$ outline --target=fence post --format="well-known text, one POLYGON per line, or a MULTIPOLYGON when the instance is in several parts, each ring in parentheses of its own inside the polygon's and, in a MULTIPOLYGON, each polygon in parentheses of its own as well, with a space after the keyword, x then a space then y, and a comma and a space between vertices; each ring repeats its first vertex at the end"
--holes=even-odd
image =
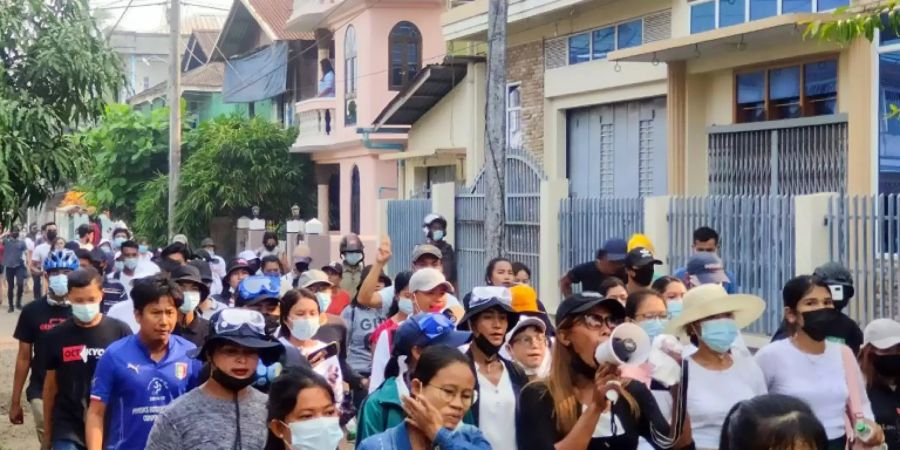
POLYGON ((796 274, 790 275, 811 274, 815 268, 829 260, 829 242, 831 238, 828 231, 828 227, 825 220, 827 216, 829 203, 837 196, 833 193, 819 193, 810 195, 794 196, 795 205, 794 212, 795 228, 795 262, 796 274))
POLYGON ((432 212, 443 216, 447 222, 445 241, 451 245, 455 245, 455 222, 456 224, 455 214, 456 184, 452 182, 433 184, 431 187, 431 192, 432 212))
POLYGON ((247 216, 242 216, 237 220, 236 227, 235 257, 241 252, 248 249, 249 229, 250 220, 247 216))
POLYGON ((569 189, 568 180, 564 179, 542 181, 540 185, 540 233, 539 248, 541 257, 539 261, 540 290, 538 294, 547 309, 548 314, 554 315, 561 300, 558 284, 560 276, 560 223, 559 214, 561 200, 568 197, 569 189))
POLYGON ((654 196, 643 198, 644 223, 641 229, 644 234, 650 239, 654 246, 654 255, 656 259, 663 261, 663 265, 658 268, 659 273, 670 273, 670 269, 667 265, 669 250, 669 232, 668 219, 670 208, 670 196, 654 196))

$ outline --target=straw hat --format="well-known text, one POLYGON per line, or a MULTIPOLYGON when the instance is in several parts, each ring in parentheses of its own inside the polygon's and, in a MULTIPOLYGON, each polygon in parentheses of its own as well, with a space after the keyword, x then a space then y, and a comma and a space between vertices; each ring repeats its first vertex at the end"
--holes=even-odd
POLYGON ((665 329, 667 334, 678 334, 683 332, 685 326, 702 319, 725 313, 733 313, 738 328, 743 328, 751 324, 761 316, 766 306, 764 300, 756 296, 744 294, 729 295, 720 284, 708 284, 699 286, 688 291, 683 298, 683 310, 680 316, 670 321, 665 329))

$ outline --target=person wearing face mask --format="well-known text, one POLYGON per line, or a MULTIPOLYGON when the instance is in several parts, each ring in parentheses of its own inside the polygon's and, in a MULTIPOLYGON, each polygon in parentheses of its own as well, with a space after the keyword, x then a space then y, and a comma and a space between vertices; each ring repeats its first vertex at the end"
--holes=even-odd
POLYGON ((509 431, 516 429, 515 414, 518 395, 523 386, 528 383, 528 377, 521 368, 500 355, 507 333, 518 322, 519 314, 512 309, 510 289, 500 286, 487 286, 473 288, 469 306, 465 314, 460 320, 457 328, 466 331, 471 330, 474 336, 473 341, 466 354, 471 360, 476 377, 476 389, 482 401, 476 401, 472 409, 476 422, 494 448, 516 449, 515 435, 509 431))
POLYGON ((44 294, 44 288, 46 285, 42 283, 43 274, 42 267, 44 261, 52 250, 56 250, 54 246, 57 239, 57 225, 53 222, 47 222, 41 226, 41 234, 44 238, 36 245, 31 253, 31 271, 33 279, 35 299, 41 298, 44 294))
MULTIPOLYGON (((112 307, 121 302, 127 301, 128 297, 125 286, 117 280, 108 277, 104 277, 102 286, 103 294, 103 299, 101 303, 101 313, 108 314, 112 307)), ((75 254, 79 259, 81 267, 92 267, 100 273, 105 275, 108 261, 105 254, 98 248, 90 251, 83 249, 75 250, 75 254)), ((136 333, 136 328, 132 328, 136 333)))
POLYGON ((362 450, 391 450, 437 448, 446 449, 488 450, 494 448, 480 429, 464 422, 464 418, 478 400, 475 375, 465 356, 455 348, 439 345, 423 350, 415 369, 410 372, 410 395, 402 397, 402 408, 407 417, 406 421, 379 434, 369 437, 358 446, 362 450))
POLYGON ((316 373, 305 369, 292 369, 284 372, 273 382, 273 388, 267 404, 267 417, 268 435, 264 450, 332 450, 337 448, 344 435, 339 422, 339 411, 334 392, 328 382, 316 373))
POLYGON ((112 234, 112 240, 111 242, 113 250, 118 251, 120 250, 123 243, 131 239, 131 235, 130 231, 126 228, 119 227, 115 229, 112 234))
MULTIPOLYGON (((588 291, 569 297, 558 306, 556 319, 557 333, 552 352, 553 359, 549 377, 528 384, 522 391, 518 406, 517 439, 519 448, 534 450, 569 450, 636 449, 641 435, 657 449, 683 448, 690 444, 690 432, 685 430, 686 418, 683 404, 673 407, 671 425, 658 406, 646 385, 622 378, 616 365, 609 363, 598 364, 595 355, 599 347, 605 344, 615 328, 625 320, 625 307, 617 300, 603 298, 594 292, 588 291)), ((672 389, 683 389, 685 385, 675 384, 672 389)))
POLYGON ((98 363, 92 384, 86 420, 87 450, 143 448, 158 412, 175 399, 197 386, 202 363, 186 354, 197 347, 193 343, 172 334, 178 319, 178 309, 182 303, 183 293, 175 282, 161 274, 136 280, 133 290, 134 314, 140 325, 139 332, 111 344, 98 363))
POLYGON ((98 362, 110 344, 133 333, 126 324, 100 313, 102 277, 94 268, 82 268, 69 273, 67 299, 71 305, 72 318, 50 330, 43 337, 47 343, 45 358, 46 375, 42 394, 45 423, 44 428, 43 449, 86 449, 85 424, 85 415, 92 382, 98 362))
POLYGON ((456 286, 457 280, 457 271, 455 255, 455 251, 452 245, 446 241, 447 233, 447 220, 441 215, 432 213, 426 216, 423 223, 423 230, 426 236, 426 243, 435 246, 442 253, 442 267, 445 277, 452 285, 456 286))
MULTIPOLYGON (((233 306, 236 293, 240 282, 253 274, 252 268, 248 260, 241 258, 235 258, 230 261, 226 275, 223 281, 223 289, 222 293, 209 297, 214 301, 222 304, 226 306, 233 306)), ((205 318, 209 319, 216 309, 213 304, 208 303, 205 305, 201 305, 201 315, 205 318)))
POLYGON ((200 271, 194 265, 188 265, 177 268, 171 275, 172 280, 181 288, 183 300, 178 307, 178 319, 173 334, 183 338, 199 347, 204 344, 209 331, 209 321, 198 315, 197 310, 201 302, 205 301, 209 295, 209 289, 201 278, 200 271))
POLYGON ((388 318, 381 323, 372 333, 370 339, 370 345, 372 349, 372 363, 369 384, 369 394, 378 388, 384 380, 384 370, 390 358, 391 349, 394 333, 405 320, 414 313, 415 308, 413 301, 412 293, 409 289, 409 282, 414 272, 407 271, 396 274, 393 284, 397 296, 388 312, 388 318))
MULTIPOLYGON (((332 300, 326 312, 330 314, 340 315, 351 302, 351 298, 348 292, 340 287, 342 282, 343 274, 342 275, 343 265, 338 260, 322 267, 321 270, 325 272, 333 286, 332 293, 332 300)), ((364 281, 368 272, 364 271, 362 278, 364 281)), ((391 283, 385 283, 382 287, 391 285, 391 283)))
MULTIPOLYGON (((420 357, 425 349, 432 346, 446 346, 455 348, 465 344, 471 340, 471 333, 456 330, 448 318, 438 313, 421 313, 412 315, 400 325, 394 335, 391 350, 391 358, 384 371, 384 382, 365 399, 358 413, 357 448, 368 437, 381 433, 404 422, 405 416, 402 399, 410 394, 410 374, 415 371, 420 357)), ((474 420, 470 414, 465 414, 464 422, 474 425, 474 420)))
POLYGON ((339 316, 326 313, 331 304, 332 298, 333 286, 328 276, 323 271, 313 269, 305 272, 300 278, 298 282, 298 288, 306 289, 314 293, 315 297, 319 303, 323 316, 325 320, 315 337, 320 340, 327 343, 336 342, 341 349, 342 361, 347 359, 346 347, 345 345, 348 333, 347 323, 339 316))
POLYGON ((7 293, 9 306, 8 313, 13 313, 17 309, 22 310, 22 300, 25 281, 28 270, 25 264, 25 259, 27 250, 27 246, 21 235, 19 225, 14 225, 9 232, 0 236, 3 240, 3 246, 4 250, 2 262, 6 278, 7 286, 7 293))
POLYGON ((753 359, 731 349, 741 329, 749 325, 761 316, 765 308, 765 302, 760 298, 749 295, 729 295, 721 285, 709 284, 694 288, 685 294, 683 311, 679 317, 670 321, 665 328, 667 334, 688 335, 698 350, 686 357, 690 381, 687 393, 687 409, 691 419, 693 439, 698 449, 714 449, 718 446, 723 421, 733 406, 742 401, 764 394, 768 391, 762 371, 753 359))
POLYGON ((257 257, 261 259, 267 256, 275 256, 281 262, 284 253, 278 250, 278 238, 276 233, 271 231, 266 231, 263 235, 263 246, 257 249, 256 252, 257 257))
POLYGON ((352 297, 356 296, 358 288, 362 280, 361 272, 364 267, 364 245, 357 235, 352 233, 345 236, 341 239, 339 247, 340 255, 343 260, 343 275, 341 287, 352 297))
POLYGON ((68 292, 68 274, 79 267, 74 253, 68 250, 50 252, 44 260, 41 271, 49 286, 47 295, 24 306, 12 336, 19 342, 9 414, 10 422, 14 425, 24 424, 24 417, 21 401, 22 392, 25 385, 26 377, 31 373, 25 393, 33 415, 35 427, 39 440, 43 440, 43 411, 42 392, 46 368, 42 362, 45 357, 45 349, 48 343, 42 336, 71 317, 71 309, 65 299, 68 292))
POLYGON ((834 301, 828 285, 817 277, 805 275, 788 280, 783 289, 784 313, 791 334, 790 338, 773 342, 760 349, 755 357, 764 374, 769 392, 794 396, 808 403, 824 427, 829 440, 828 450, 844 449, 849 441, 859 440, 862 444, 871 446, 883 444, 884 435, 880 427, 874 423, 874 417, 859 367, 850 349, 844 345, 825 340, 840 313, 834 307, 834 301), (858 422, 866 422, 873 431, 867 440, 859 439, 852 430, 858 422), (848 431, 846 422, 848 409, 852 410, 852 422, 848 431))
MULTIPOLYGON (((153 275, 159 272, 159 267, 154 263, 148 260, 142 260, 140 254, 139 245, 134 241, 127 240, 122 242, 120 246, 118 259, 122 261, 121 268, 116 268, 107 278, 111 280, 119 282, 125 289, 125 295, 129 300, 132 281, 140 275, 145 276, 153 275)), ((128 307, 120 316, 114 316, 121 320, 131 314, 132 308, 128 307)))
POLYGON ((298 243, 293 252, 294 264, 290 272, 284 275, 283 280, 284 289, 297 288, 300 276, 309 269, 309 265, 312 261, 310 249, 308 245, 304 243, 298 243))
POLYGON ((654 276, 655 266, 663 264, 654 257, 650 250, 642 247, 638 247, 633 249, 626 255, 625 266, 628 277, 626 288, 629 293, 639 290, 648 288, 652 283, 654 276))
MULTIPOLYGON (((356 376, 351 381, 354 405, 357 409, 369 390, 369 382, 372 372, 372 362, 373 348, 370 343, 372 333, 386 320, 380 309, 370 308, 360 305, 355 298, 350 305, 342 311, 341 317, 348 327, 346 342, 348 356, 346 361, 356 376)), ((362 272, 364 283, 372 276, 377 277, 376 288, 380 289, 393 284, 391 279, 382 273, 374 272, 371 266, 367 266, 362 272)))
POLYGON ((278 339, 286 346, 291 346, 298 349, 309 361, 314 371, 326 379, 338 400, 342 400, 344 396, 344 377, 339 352, 328 350, 329 343, 318 340, 314 337, 326 320, 314 293, 306 289, 301 288, 289 290, 282 299, 282 310, 280 315, 281 327, 278 339))
POLYGON ((896 411, 900 410, 900 398, 896 389, 900 380, 900 324, 893 319, 875 319, 867 325, 864 332, 864 344, 859 356, 859 364, 866 382, 867 393, 872 405, 875 421, 883 429, 888 450, 900 450, 900 414, 896 411))
POLYGON ((216 245, 212 238, 207 237, 202 240, 200 244, 201 250, 205 250, 208 256, 207 260, 209 264, 214 280, 211 286, 211 295, 216 295, 221 293, 223 289, 222 280, 226 277, 227 271, 227 266, 226 262, 221 256, 216 253, 216 245))
POLYGON ((261 314, 253 310, 230 308, 215 314, 210 322, 210 334, 203 346, 190 354, 208 363, 211 373, 208 379, 199 387, 178 398, 159 414, 154 422, 147 441, 146 450, 171 450, 194 449, 223 450, 254 450, 264 448, 267 436, 266 417, 267 395, 251 387, 257 380, 257 367, 273 365, 283 357, 284 349, 283 345, 265 333, 265 320, 261 314))
POLYGON ((662 276, 653 282, 652 287, 663 299, 666 303, 666 308, 669 314, 670 319, 674 319, 681 315, 683 308, 683 298, 687 290, 685 285, 679 278, 672 276, 662 276))
POLYGON ((512 361, 522 369, 530 381, 546 377, 549 372, 551 360, 549 356, 549 339, 546 334, 547 329, 543 317, 535 315, 520 314, 520 318, 506 336, 506 343, 500 354, 505 358, 512 361))

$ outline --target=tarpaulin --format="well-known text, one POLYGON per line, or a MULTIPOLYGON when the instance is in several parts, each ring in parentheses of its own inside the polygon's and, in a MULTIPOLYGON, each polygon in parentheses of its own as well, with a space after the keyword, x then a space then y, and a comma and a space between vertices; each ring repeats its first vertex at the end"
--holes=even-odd
POLYGON ((286 91, 286 80, 288 61, 288 43, 279 41, 255 53, 241 58, 228 60, 225 66, 223 93, 225 103, 242 103, 258 101, 273 97, 286 91))

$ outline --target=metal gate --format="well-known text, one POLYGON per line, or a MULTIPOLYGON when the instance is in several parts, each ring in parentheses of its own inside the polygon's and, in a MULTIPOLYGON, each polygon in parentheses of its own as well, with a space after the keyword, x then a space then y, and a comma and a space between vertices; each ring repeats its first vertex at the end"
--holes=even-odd
POLYGON ((389 272, 394 275, 402 271, 411 269, 411 262, 412 252, 415 246, 425 242, 425 236, 422 226, 425 216, 432 212, 432 202, 427 199, 415 199, 411 200, 390 200, 387 205, 388 223, 388 233, 392 241, 392 257, 388 265, 389 272))
MULTIPOLYGON (((514 262, 520 262, 531 268, 533 285, 537 290, 539 277, 540 211, 540 182, 546 179, 540 167, 525 150, 507 150, 505 165, 506 172, 504 205, 506 212, 504 255, 514 262)), ((472 187, 468 187, 457 193, 456 200, 456 243, 458 280, 460 295, 465 295, 475 286, 484 285, 484 274, 488 261, 498 255, 487 255, 485 249, 484 219, 488 212, 485 198, 486 181, 483 168, 472 187)))

